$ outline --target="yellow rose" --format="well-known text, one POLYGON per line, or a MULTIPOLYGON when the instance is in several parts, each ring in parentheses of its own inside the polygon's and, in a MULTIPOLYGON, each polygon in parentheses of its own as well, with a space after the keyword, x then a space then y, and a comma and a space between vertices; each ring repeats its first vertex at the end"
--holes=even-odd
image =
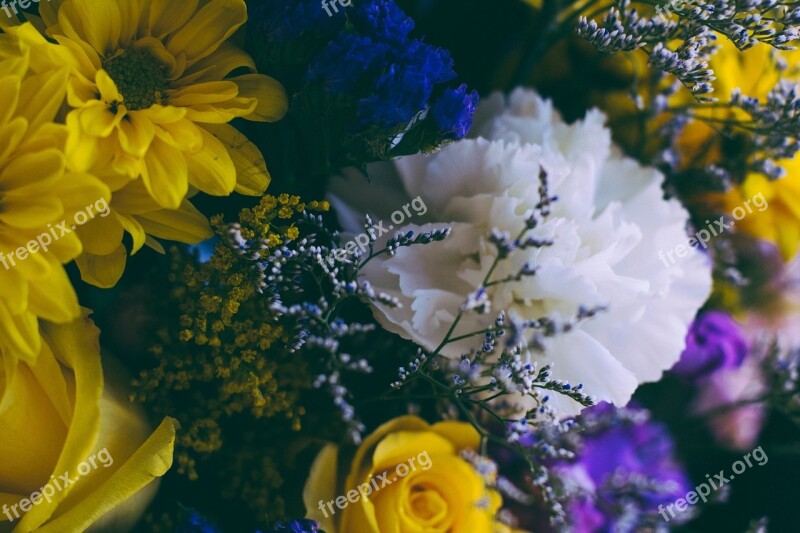
POLYGON ((98 342, 99 332, 85 312, 77 321, 64 325, 41 324, 41 350, 34 364, 0 357, 0 510, 0 531, 56 533, 80 532, 92 525, 104 530, 125 531, 132 527, 154 495, 157 487, 156 480, 171 467, 175 432, 174 421, 166 418, 153 434, 141 413, 131 407, 126 398, 105 387, 98 342))
POLYGON ((470 463, 461 457, 460 452, 479 449, 479 435, 470 424, 448 421, 430 425, 416 416, 404 416, 393 420, 381 426, 363 442, 356 452, 345 482, 341 484, 337 479, 338 447, 327 445, 320 453, 314 463, 304 490, 304 499, 308 517, 319 521, 326 533, 489 533, 503 530, 502 526, 495 524, 494 517, 501 504, 501 498, 497 492, 487 487, 483 478, 470 463))

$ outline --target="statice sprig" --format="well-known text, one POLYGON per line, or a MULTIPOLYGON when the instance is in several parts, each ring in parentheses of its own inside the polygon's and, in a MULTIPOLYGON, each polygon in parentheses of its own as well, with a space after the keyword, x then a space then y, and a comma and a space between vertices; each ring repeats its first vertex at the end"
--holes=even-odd
POLYGON ((519 319, 499 309, 491 325, 481 330, 456 334, 457 326, 468 313, 485 314, 491 311, 489 294, 499 286, 523 282, 536 274, 535 265, 525 264, 514 274, 498 278, 494 275, 499 265, 510 259, 517 251, 543 248, 554 244, 551 240, 535 237, 532 233, 550 214, 552 203, 559 199, 549 193, 547 174, 543 169, 540 174, 539 201, 534 210, 524 215, 520 232, 514 236, 496 231, 490 232, 486 239, 496 248, 496 254, 482 281, 468 296, 457 312, 449 329, 436 349, 427 351, 420 348, 410 362, 399 369, 397 380, 391 384, 393 390, 414 397, 413 384, 432 391, 427 397, 438 400, 443 412, 448 413, 451 407, 473 424, 482 437, 484 453, 490 442, 525 455, 535 485, 547 504, 554 524, 564 523, 565 517, 558 495, 550 482, 545 459, 568 457, 568 452, 550 444, 551 439, 538 439, 535 445, 528 442, 533 434, 540 433, 556 434, 570 430, 571 422, 560 422, 555 412, 548 404, 551 394, 566 396, 584 406, 594 405, 595 400, 583 390, 582 384, 573 385, 551 377, 553 365, 529 361, 531 352, 543 354, 548 339, 569 332, 581 321, 590 319, 602 311, 603 307, 580 307, 572 318, 562 320, 546 317, 530 320, 519 319), (475 347, 456 360, 442 356, 442 349, 457 342, 475 339, 475 347), (519 414, 523 398, 528 405, 523 416, 519 414))
POLYGON ((739 50, 746 50, 761 42, 778 50, 793 50, 800 35, 800 7, 795 2, 779 3, 775 0, 731 0, 654 2, 650 1, 614 0, 599 22, 591 16, 581 15, 577 25, 577 33, 605 53, 642 51, 647 54, 649 63, 664 72, 673 76, 691 91, 698 101, 709 102, 715 99, 707 95, 713 92, 714 71, 709 67, 710 60, 717 50, 717 36, 729 39, 739 50), (654 7, 656 13, 648 17, 642 14, 654 7))

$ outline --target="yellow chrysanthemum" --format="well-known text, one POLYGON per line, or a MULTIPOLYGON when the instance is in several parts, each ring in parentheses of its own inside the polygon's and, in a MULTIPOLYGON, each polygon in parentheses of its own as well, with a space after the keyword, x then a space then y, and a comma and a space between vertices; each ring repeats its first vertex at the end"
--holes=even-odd
POLYGON ((3 33, 0 37, 0 173, 0 358, 11 364, 18 358, 33 362, 41 347, 38 322, 40 317, 56 323, 70 322, 79 316, 80 311, 76 295, 62 265, 78 256, 82 250, 80 241, 68 225, 60 224, 99 199, 106 201, 110 195, 109 189, 99 180, 85 173, 68 172, 64 152, 67 135, 66 127, 52 123, 63 102, 68 68, 48 67, 39 72, 40 65, 33 60, 30 48, 3 33))
POLYGON ((161 248, 151 236, 194 243, 211 235, 207 220, 186 199, 198 190, 214 195, 263 193, 270 179, 260 150, 228 123, 235 118, 269 122, 280 119, 288 110, 285 89, 275 79, 256 73, 252 57, 226 41, 248 19, 244 0, 53 0, 40 4, 43 28, 59 44, 50 46, 49 55, 61 57, 71 67, 67 90, 68 163, 77 170, 93 172, 106 182, 113 192, 111 207, 114 215, 81 227, 80 235, 87 251, 78 261, 84 279, 99 286, 113 285, 123 271, 126 254, 121 242, 124 231, 133 235, 133 253, 145 244, 161 248), (250 72, 229 78, 230 73, 242 70, 250 72))

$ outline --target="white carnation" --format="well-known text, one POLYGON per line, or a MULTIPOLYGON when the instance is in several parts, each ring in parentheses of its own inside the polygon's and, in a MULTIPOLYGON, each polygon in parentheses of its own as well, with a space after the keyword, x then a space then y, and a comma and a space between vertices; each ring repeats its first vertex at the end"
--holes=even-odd
MULTIPOLYGON (((348 231, 362 232, 363 212, 389 224, 389 214, 419 195, 425 202, 428 212, 413 218, 403 230, 426 231, 447 226, 453 229, 451 237, 442 242, 400 249, 394 257, 383 256, 370 262, 361 273, 376 289, 397 297, 404 306, 395 309, 376 304, 375 314, 384 327, 431 350, 440 344, 466 297, 481 283, 497 252, 486 236, 495 228, 514 236, 522 231, 524 218, 539 203, 539 169, 547 171, 550 193, 558 196, 545 223, 534 229, 534 236, 555 240, 551 247, 515 251, 494 273, 493 280, 517 273, 526 262, 538 268, 536 276, 488 289, 492 313, 486 315, 466 314, 453 336, 486 328, 498 311, 505 310, 527 320, 546 316, 563 321, 575 315, 579 306, 607 305, 609 310, 548 341, 544 354, 530 352, 530 359, 554 363, 553 377, 584 386, 587 393, 618 405, 626 404, 639 383, 656 380, 679 359, 690 322, 711 291, 710 262, 698 251, 667 268, 657 254, 686 243, 687 213, 677 200, 664 200, 661 173, 622 156, 612 144, 601 112, 591 110, 583 121, 565 124, 549 103, 531 91, 518 89, 507 100, 496 94, 480 105, 470 137, 429 156, 414 156, 371 167, 372 186, 356 175, 333 180, 333 200, 348 231)), ((475 348, 480 336, 448 345, 441 353, 454 358, 475 348)), ((569 398, 551 398, 562 415, 575 414, 581 406, 569 398)))

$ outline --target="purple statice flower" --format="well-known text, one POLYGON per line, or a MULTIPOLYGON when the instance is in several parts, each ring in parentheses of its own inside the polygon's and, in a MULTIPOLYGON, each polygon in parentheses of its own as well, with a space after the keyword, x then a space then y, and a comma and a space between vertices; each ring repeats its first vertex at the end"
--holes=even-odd
POLYGON ((686 347, 679 361, 671 370, 688 381, 695 381, 708 376, 720 369, 737 368, 741 365, 748 351, 748 344, 743 335, 737 322, 729 314, 719 311, 711 311, 700 314, 694 321, 686 338, 686 347))
POLYGON ((302 519, 298 520, 290 520, 283 522, 276 523, 270 528, 263 532, 264 533, 324 533, 317 522, 307 519, 302 519))
POLYGON ((618 409, 607 403, 601 403, 585 410, 578 420, 578 426, 586 426, 580 434, 575 459, 557 461, 550 468, 568 492, 567 514, 576 530, 587 533, 619 531, 632 525, 643 525, 656 519, 659 506, 669 504, 682 497, 690 490, 687 476, 674 457, 672 440, 665 426, 649 420, 649 414, 645 409, 633 408, 618 409))
POLYGON ((471 127, 473 117, 479 98, 477 91, 468 91, 467 86, 463 84, 456 89, 446 89, 443 95, 432 106, 431 112, 438 127, 445 135, 455 140, 463 139, 471 127))

